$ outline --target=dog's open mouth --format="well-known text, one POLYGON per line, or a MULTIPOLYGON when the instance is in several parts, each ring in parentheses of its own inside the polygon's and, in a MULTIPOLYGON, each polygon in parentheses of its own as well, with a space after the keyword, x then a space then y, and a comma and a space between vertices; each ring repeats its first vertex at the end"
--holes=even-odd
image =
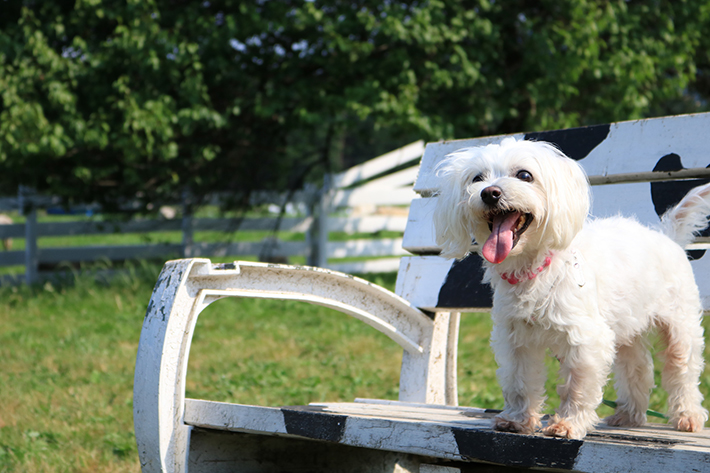
POLYGON ((503 261, 518 242, 522 234, 528 229, 534 218, 532 214, 518 211, 492 211, 487 216, 491 234, 482 247, 482 254, 490 263, 497 264, 503 261))

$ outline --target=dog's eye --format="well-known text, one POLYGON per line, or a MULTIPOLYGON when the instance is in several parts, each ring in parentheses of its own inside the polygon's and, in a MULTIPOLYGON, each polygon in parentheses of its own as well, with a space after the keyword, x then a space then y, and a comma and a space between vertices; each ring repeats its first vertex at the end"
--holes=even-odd
POLYGON ((531 182, 533 181, 533 177, 531 173, 529 171, 525 170, 521 170, 517 172, 516 177, 521 180, 527 182, 531 182))
POLYGON ((481 174, 477 174, 472 180, 473 184, 474 183, 482 182, 483 180, 483 175, 481 174))

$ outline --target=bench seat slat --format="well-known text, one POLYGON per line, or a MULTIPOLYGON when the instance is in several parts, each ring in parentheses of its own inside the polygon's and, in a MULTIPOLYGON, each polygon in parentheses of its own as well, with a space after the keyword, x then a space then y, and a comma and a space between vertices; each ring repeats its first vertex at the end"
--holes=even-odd
POLYGON ((185 424, 216 430, 296 437, 358 447, 367 447, 465 462, 480 461, 497 463, 504 460, 508 466, 561 469, 585 472, 632 470, 637 473, 674 472, 686 471, 690 464, 702 468, 707 459, 703 452, 710 448, 710 432, 691 434, 678 433, 666 425, 655 424, 631 430, 601 426, 584 440, 568 440, 495 432, 490 429, 490 413, 464 408, 431 405, 421 409, 411 405, 352 403, 338 403, 278 408, 240 405, 185 399, 185 424))

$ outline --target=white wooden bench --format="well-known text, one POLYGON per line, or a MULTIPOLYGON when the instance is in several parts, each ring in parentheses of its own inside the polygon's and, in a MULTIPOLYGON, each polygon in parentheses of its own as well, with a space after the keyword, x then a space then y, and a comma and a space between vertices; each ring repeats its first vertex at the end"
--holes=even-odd
MULTIPOLYGON (((167 262, 160 276, 149 304, 141 335, 135 374, 134 409, 135 430, 143 472, 195 472, 432 472, 497 471, 497 466, 591 472, 653 472, 710 471, 710 430, 698 434, 680 433, 658 423, 631 430, 601 426, 581 441, 495 432, 490 429, 490 410, 457 406, 456 369, 459 313, 485 310, 490 304, 490 290, 479 283, 481 267, 477 255, 459 262, 438 258, 431 219, 438 181, 433 169, 439 160, 456 149, 499 141, 504 137, 478 139, 427 144, 415 188, 420 197, 412 201, 403 247, 415 255, 402 258, 395 294, 360 279, 324 269, 245 262, 215 265, 202 258, 167 262), (363 400, 292 407, 264 407, 185 399, 185 379, 192 335, 199 313, 212 302, 226 296, 297 300, 330 307, 353 316, 384 333, 404 349, 398 401, 363 400)), ((710 113, 532 134, 518 136, 552 142, 584 165, 594 186, 594 215, 635 214, 640 221, 654 225, 665 208, 710 175, 710 113)), ((692 262, 706 309, 710 307, 710 245, 706 236, 691 245, 692 262)))

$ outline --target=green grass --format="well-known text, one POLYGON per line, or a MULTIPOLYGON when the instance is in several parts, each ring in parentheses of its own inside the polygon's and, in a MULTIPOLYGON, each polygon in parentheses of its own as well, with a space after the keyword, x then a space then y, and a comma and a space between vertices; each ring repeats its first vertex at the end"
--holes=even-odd
MULTIPOLYGON (((134 363, 143 317, 159 267, 141 264, 106 286, 85 277, 72 286, 61 287, 48 284, 42 287, 0 288, 0 472, 139 472, 139 467, 132 422, 132 396, 134 363)), ((187 382, 187 396, 262 405, 288 405, 322 401, 349 401, 356 397, 396 398, 402 351, 389 339, 359 321, 321 307, 293 302, 240 299, 225 299, 212 304, 200 315, 192 347, 187 382)), ((489 346, 490 320, 486 314, 467 314, 462 319, 459 358, 459 393, 460 404, 501 409, 503 401, 495 376, 495 363, 489 346)), ((549 357, 548 413, 559 403, 554 388, 557 361, 549 357)), ((664 412, 665 394, 656 388, 650 408, 664 412)), ((391 289, 394 284, 394 275, 381 275, 370 278, 391 289)), ((709 396, 710 376, 706 370, 701 380, 703 393, 709 396)), ((616 399, 610 383, 605 394, 608 400, 616 399)), ((609 407, 600 407, 601 415, 612 413, 609 407)))

